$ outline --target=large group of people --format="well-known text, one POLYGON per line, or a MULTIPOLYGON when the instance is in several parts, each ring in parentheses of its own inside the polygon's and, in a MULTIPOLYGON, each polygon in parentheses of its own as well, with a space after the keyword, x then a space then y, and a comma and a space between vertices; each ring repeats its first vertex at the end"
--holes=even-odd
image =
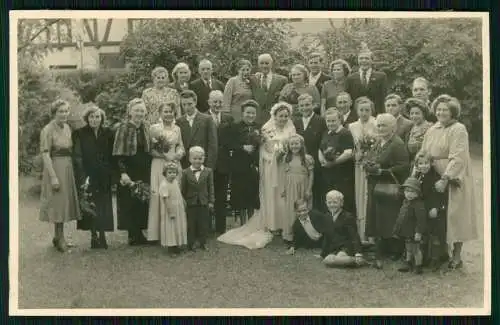
POLYGON ((386 74, 372 68, 372 53, 365 48, 358 55, 359 72, 352 73, 350 65, 342 58, 331 62, 329 74, 323 72, 324 59, 320 53, 311 53, 306 64, 293 65, 289 77, 274 72, 272 55, 262 54, 257 58, 258 68, 255 73, 249 60, 239 60, 236 74, 224 84, 212 76, 212 63, 208 60, 199 61, 199 78, 191 82, 191 70, 186 63, 178 63, 172 71, 172 84, 167 69, 159 66, 152 71, 153 86, 128 103, 127 116, 114 132, 104 126, 105 112, 92 104, 84 115, 85 127, 72 131, 66 122, 69 110, 68 102, 57 100, 52 107, 53 120, 42 129, 40 147, 44 164, 40 219, 55 224, 53 246, 63 253, 68 247, 64 234, 63 223, 78 219, 78 229, 91 231, 91 248, 108 248, 105 233, 113 230, 112 185, 117 184, 118 229, 128 231, 129 245, 161 244, 174 256, 185 250, 206 249, 210 231, 216 232, 219 242, 253 248, 264 248, 275 236, 281 236, 290 255, 300 248, 321 248, 320 257, 326 265, 362 265, 364 246, 375 246, 375 267, 382 268, 385 257, 404 261, 399 270, 421 272, 427 261, 436 270, 446 263, 450 269, 461 268, 461 244, 477 237, 468 132, 458 120, 462 108, 456 98, 442 93, 431 102, 431 84, 421 76, 412 83, 413 96, 404 101, 399 94, 388 94, 386 74), (228 206, 240 219, 242 226, 227 230, 228 206), (91 197, 91 214, 82 202, 82 196, 91 197))

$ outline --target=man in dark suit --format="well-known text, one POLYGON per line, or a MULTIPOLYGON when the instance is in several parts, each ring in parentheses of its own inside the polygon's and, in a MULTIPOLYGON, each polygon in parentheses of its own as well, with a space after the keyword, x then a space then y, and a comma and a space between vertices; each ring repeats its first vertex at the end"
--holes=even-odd
POLYGON ((297 133, 303 137, 307 153, 313 157, 315 161, 313 188, 313 204, 316 209, 321 209, 321 196, 325 193, 321 193, 320 170, 320 165, 318 159, 318 153, 323 133, 326 131, 326 124, 324 119, 315 113, 313 111, 313 99, 311 95, 307 94, 301 94, 298 99, 298 108, 302 116, 294 119, 294 123, 297 133))
POLYGON ((205 59, 200 61, 198 70, 201 77, 191 82, 189 88, 195 92, 197 96, 197 106, 198 110, 202 113, 206 113, 209 109, 208 101, 209 93, 213 90, 217 90, 224 91, 224 84, 220 81, 212 77, 213 69, 212 63, 208 60, 205 59))
POLYGON ((260 104, 260 109, 257 115, 257 121, 259 124, 263 124, 269 120, 270 116, 270 110, 273 105, 278 102, 279 95, 282 89, 288 82, 288 78, 272 71, 273 60, 270 54, 263 54, 258 57, 258 66, 260 71, 255 75, 258 82, 258 86, 256 90, 255 99, 260 104))
POLYGON ((358 55, 359 71, 348 76, 346 80, 346 91, 350 94, 353 101, 362 96, 366 96, 374 102, 375 107, 374 116, 385 112, 384 105, 384 99, 387 93, 387 75, 383 72, 374 70, 372 67, 372 53, 369 49, 365 48, 358 55))
POLYGON ((191 164, 188 168, 184 169, 182 173, 180 186, 182 195, 186 202, 188 249, 193 250, 195 241, 198 240, 201 249, 206 250, 206 240, 208 231, 210 210, 214 209, 214 182, 212 168, 204 167, 205 153, 202 147, 194 146, 189 149, 188 156, 191 164))
MULTIPOLYGON (((310 71, 309 78, 309 85, 315 85, 318 90, 321 95, 323 83, 331 79, 331 77, 323 72, 322 70, 324 66, 324 61, 323 57, 320 53, 314 52, 309 55, 308 62, 308 67, 310 71)), ((320 107, 317 107, 315 111, 316 114, 320 114, 320 107)))
MULTIPOLYGON (((182 108, 185 113, 183 116, 177 119, 176 124, 180 127, 183 144, 186 151, 193 146, 200 146, 205 150, 206 156, 206 166, 214 169, 217 157, 217 129, 211 117, 205 114, 201 113, 196 109, 197 97, 195 93, 189 89, 181 93, 180 98, 180 103, 182 108)), ((187 154, 181 161, 182 168, 187 168, 189 164, 187 154)))
POLYGON ((358 116, 356 111, 352 106, 352 100, 348 92, 342 92, 337 95, 336 100, 336 107, 339 111, 341 113, 343 122, 342 125, 347 128, 349 124, 354 122, 358 120, 358 116))
POLYGON ((304 248, 308 249, 315 248, 320 248, 322 243, 324 226, 324 222, 326 218, 324 214, 316 210, 309 210, 308 203, 304 200, 300 199, 294 202, 294 207, 297 217, 293 225, 293 239, 292 244, 287 253, 293 255, 298 248, 304 248))
POLYGON ((363 261, 362 256, 362 250, 361 243, 357 229, 356 218, 350 212, 343 210, 343 194, 336 190, 332 190, 326 194, 326 201, 328 209, 328 213, 324 222, 324 235, 322 249, 320 257, 324 259, 324 263, 332 266, 336 265, 340 266, 354 264, 360 265, 363 261))
POLYGON ((404 104, 400 96, 396 94, 389 94, 385 99, 385 106, 386 112, 392 115, 396 118, 396 133, 404 142, 407 135, 411 128, 412 128, 413 124, 410 120, 406 118, 401 114, 402 108, 404 104))
POLYGON ((226 209, 228 188, 230 171, 230 165, 231 131, 233 130, 234 120, 231 115, 220 111, 223 101, 223 93, 217 89, 210 92, 208 102, 210 108, 208 112, 212 118, 217 128, 218 147, 217 154, 217 159, 214 172, 215 200, 215 229, 216 233, 221 234, 226 231, 226 219, 227 213, 226 209))

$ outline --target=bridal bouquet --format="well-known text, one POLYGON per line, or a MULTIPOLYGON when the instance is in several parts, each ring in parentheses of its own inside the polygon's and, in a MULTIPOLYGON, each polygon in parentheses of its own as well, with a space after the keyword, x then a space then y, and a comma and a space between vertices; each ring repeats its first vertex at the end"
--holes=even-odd
POLYGON ((274 145, 274 151, 278 160, 278 161, 282 161, 284 159, 288 152, 287 147, 287 145, 281 141, 277 141, 274 145))
POLYGON ((374 148, 376 144, 376 138, 370 135, 364 134, 361 138, 356 144, 357 158, 356 160, 361 161, 362 161, 367 157, 368 157, 374 148))
POLYGON ((153 149, 161 153, 165 153, 169 151, 170 149, 170 145, 168 137, 164 134, 161 134, 157 136, 152 138, 152 149, 153 149))

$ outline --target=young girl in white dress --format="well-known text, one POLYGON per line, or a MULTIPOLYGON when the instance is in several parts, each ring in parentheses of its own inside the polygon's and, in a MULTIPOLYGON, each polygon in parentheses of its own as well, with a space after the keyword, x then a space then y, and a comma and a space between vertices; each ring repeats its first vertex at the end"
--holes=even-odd
POLYGON ((160 226, 160 239, 162 247, 167 247, 169 253, 176 255, 180 253, 180 247, 187 244, 187 222, 184 199, 183 199, 177 178, 179 172, 178 165, 174 162, 167 162, 163 169, 163 174, 164 178, 161 182, 159 189, 159 195, 161 199, 160 208, 161 213, 160 226))
POLYGON ((262 130, 263 142, 260 148, 259 169, 260 178, 259 183, 259 187, 260 209, 254 213, 254 215, 244 226, 233 229, 222 235, 217 240, 228 244, 245 246, 250 249, 262 248, 268 244, 273 238, 273 233, 283 229, 284 223, 284 205, 283 191, 284 181, 283 164, 278 162, 278 157, 285 149, 285 142, 291 135, 296 134, 294 125, 290 118, 292 114, 292 106, 284 102, 279 102, 272 107, 270 120, 263 125, 262 130))
POLYGON ((349 129, 353 137, 355 145, 355 199, 358 222, 358 231, 362 241, 366 241, 365 234, 365 229, 368 189, 366 173, 363 169, 361 160, 363 155, 361 146, 361 142, 369 138, 375 138, 376 132, 376 126, 375 119, 372 115, 374 108, 373 102, 368 97, 359 97, 355 103, 355 108, 359 117, 358 121, 349 124, 349 129))

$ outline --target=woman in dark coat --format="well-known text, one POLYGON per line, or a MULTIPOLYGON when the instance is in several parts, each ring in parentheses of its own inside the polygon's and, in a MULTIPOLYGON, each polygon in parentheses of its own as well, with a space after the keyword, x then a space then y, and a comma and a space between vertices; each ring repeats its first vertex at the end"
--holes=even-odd
POLYGON ((111 188, 114 169, 112 153, 113 148, 114 134, 107 128, 103 127, 105 119, 105 112, 93 104, 85 113, 83 118, 87 125, 80 129, 76 130, 73 134, 74 151, 73 156, 76 174, 76 178, 79 189, 83 185, 87 185, 88 191, 92 196, 92 202, 94 202, 96 215, 93 218, 90 214, 83 213, 83 219, 77 222, 77 229, 91 231, 91 248, 107 248, 108 246, 106 241, 105 232, 114 230, 114 224, 112 204, 112 195, 111 188))
POLYGON ((140 180, 143 184, 149 184, 150 180, 151 158, 150 154, 149 131, 149 126, 145 126, 146 107, 143 99, 135 98, 129 102, 127 112, 130 119, 120 125, 116 133, 113 149, 113 156, 117 158, 118 169, 120 173, 120 186, 118 186, 117 195, 118 229, 128 231, 129 245, 135 245, 146 244, 146 239, 142 231, 147 228, 147 224, 149 205, 147 200, 143 200, 132 195, 131 186, 140 180))
POLYGON ((252 216, 255 209, 259 209, 259 170, 258 172, 259 159, 260 125, 255 122, 259 106, 257 102, 253 100, 248 100, 242 103, 242 120, 234 125, 232 132, 233 136, 232 149, 233 151, 231 159, 232 168, 231 187, 231 207, 235 210, 239 210, 242 225, 252 216))
POLYGON ((401 257, 404 248, 402 241, 392 238, 392 231, 399 213, 403 197, 400 195, 394 195, 384 194, 381 190, 377 191, 377 184, 402 184, 409 174, 409 154, 402 139, 395 134, 396 130, 396 118, 390 114, 384 113, 377 116, 376 121, 378 137, 378 141, 374 146, 374 153, 371 161, 363 163, 368 176, 368 200, 366 228, 366 236, 376 240, 376 247, 377 269, 382 267, 381 259, 384 252, 395 258, 401 257))

